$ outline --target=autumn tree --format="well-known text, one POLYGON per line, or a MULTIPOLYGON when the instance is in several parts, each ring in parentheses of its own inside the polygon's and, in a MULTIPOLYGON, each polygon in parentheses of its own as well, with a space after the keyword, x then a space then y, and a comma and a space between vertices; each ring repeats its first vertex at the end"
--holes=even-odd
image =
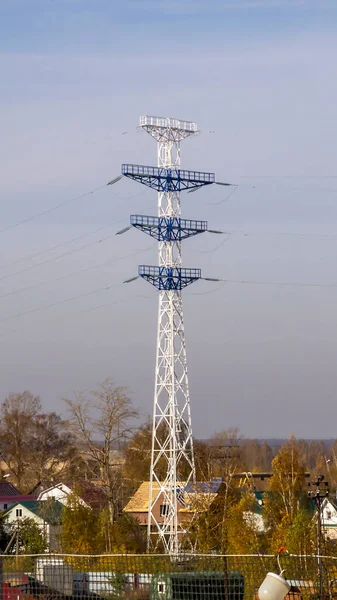
POLYGON ((138 414, 124 388, 116 387, 111 379, 107 379, 98 389, 91 392, 89 399, 83 393, 77 393, 74 400, 66 400, 70 416, 68 423, 69 430, 77 441, 79 448, 83 448, 88 458, 88 469, 94 479, 99 481, 107 499, 111 524, 116 520, 121 509, 123 493, 123 480, 121 466, 113 464, 112 456, 120 443, 124 443, 131 435, 133 421, 137 418, 138 414))
POLYGON ((104 546, 104 541, 103 528, 100 521, 100 514, 84 504, 76 494, 71 494, 68 499, 67 503, 64 507, 62 513, 62 528, 58 541, 63 553, 86 554, 97 554, 106 550, 104 546))
POLYGON ((61 417, 54 412, 50 413, 40 413, 35 416, 31 434, 30 447, 32 459, 26 473, 31 477, 31 480, 36 482, 44 480, 51 481, 57 477, 59 480, 67 470, 68 462, 71 458, 73 451, 73 441, 65 429, 65 424, 61 417))
POLYGON ((8 541, 5 549, 3 550, 7 553, 11 553, 15 550, 16 553, 25 554, 42 554, 48 550, 48 541, 44 530, 34 519, 27 517, 20 519, 19 523, 15 522, 10 524, 7 523, 6 526, 8 541))
POLYGON ((34 420, 41 409, 41 405, 40 398, 32 395, 29 391, 24 391, 23 393, 11 394, 5 399, 0 408, 0 439, 1 457, 8 467, 14 476, 16 485, 21 489, 23 482, 25 473, 30 463, 32 431, 34 426, 34 420))
POLYGON ((43 413, 40 398, 27 391, 15 394, 11 394, 5 399, 0 408, 0 448, 1 458, 13 477, 13 481, 21 491, 29 490, 43 478, 51 480, 57 473, 69 450, 71 443, 69 436, 65 433, 63 420, 55 413, 43 413))
POLYGON ((272 546, 276 547, 284 543, 287 530, 294 522, 297 513, 301 506, 301 500, 304 494, 305 470, 305 464, 302 459, 294 436, 291 436, 287 442, 281 447, 279 452, 272 462, 272 477, 270 481, 270 486, 269 493, 265 495, 264 508, 264 514, 267 525, 270 529, 270 538, 272 546))
MULTIPOLYGON (((125 477, 130 484, 134 491, 143 481, 148 481, 150 476, 151 457, 152 445, 152 432, 153 428, 151 419, 134 432, 124 450, 124 455, 125 461, 123 471, 125 477)), ((156 472, 159 477, 165 478, 167 469, 167 463, 164 457, 161 457, 157 463, 156 472)), ((163 441, 165 438, 165 423, 157 428, 157 437, 163 441)))

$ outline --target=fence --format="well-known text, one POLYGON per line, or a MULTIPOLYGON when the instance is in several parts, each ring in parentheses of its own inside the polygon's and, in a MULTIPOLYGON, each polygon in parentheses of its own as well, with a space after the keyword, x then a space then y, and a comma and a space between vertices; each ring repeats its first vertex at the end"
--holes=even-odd
MULTIPOLYGON (((1 600, 127 600, 257 600, 257 590, 269 571, 280 573, 276 557, 263 555, 230 556, 208 555, 186 555, 175 558, 164 555, 107 555, 91 556, 45 554, 41 555, 0 556, 1 600)), ((337 600, 337 559, 326 557, 288 555, 281 559, 284 575, 292 586, 286 600, 337 600)))

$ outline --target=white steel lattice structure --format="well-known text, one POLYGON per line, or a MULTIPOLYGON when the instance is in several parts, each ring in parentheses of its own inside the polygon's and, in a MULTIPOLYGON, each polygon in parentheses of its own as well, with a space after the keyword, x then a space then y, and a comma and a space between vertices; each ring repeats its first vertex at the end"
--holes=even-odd
POLYGON ((178 506, 184 507, 184 489, 195 485, 195 472, 188 378, 182 300, 182 289, 202 277, 199 269, 181 267, 181 240, 207 231, 207 222, 181 219, 180 191, 200 187, 214 183, 214 174, 180 170, 180 142, 198 131, 195 123, 174 119, 143 116, 139 125, 157 141, 158 151, 158 167, 122 164, 122 174, 158 191, 158 216, 131 215, 131 225, 147 233, 159 241, 158 266, 139 266, 139 275, 157 287, 159 292, 157 343, 150 482, 148 524, 148 549, 160 545, 166 553, 175 554, 179 552, 183 530, 178 517, 178 506), (160 502, 161 514, 158 506, 160 502))
MULTIPOLYGON (((186 352, 182 299, 182 290, 159 290, 159 297, 156 364, 153 424, 148 523, 148 546, 152 546, 152 536, 160 539, 166 552, 176 554, 179 550, 181 532, 178 519, 179 484, 195 481, 195 472, 186 352), (159 523, 155 510, 159 498, 165 507, 164 523, 159 523), (166 470, 166 477, 162 474, 163 462, 166 470), (158 491, 153 495, 153 483, 158 491)), ((140 124, 158 143, 158 168, 180 169, 180 142, 197 131, 197 124, 173 119, 162 119, 150 117, 141 117, 140 124)), ((158 196, 158 217, 181 217, 180 191, 159 191, 158 196)), ((159 241, 159 267, 181 267, 181 241, 159 241)))

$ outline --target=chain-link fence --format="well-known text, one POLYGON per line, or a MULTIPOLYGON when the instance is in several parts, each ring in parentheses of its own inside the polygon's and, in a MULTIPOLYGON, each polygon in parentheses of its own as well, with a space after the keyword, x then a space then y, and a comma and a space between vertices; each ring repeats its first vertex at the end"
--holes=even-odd
MULTIPOLYGON (((0 556, 1 600, 61 600, 65 599, 142 600, 258 600, 257 592, 268 571, 280 573, 276 557, 261 555, 230 556, 208 555, 187 555, 176 557, 160 555, 107 555, 91 556, 45 554, 30 556, 20 555, 0 556)), ((286 600, 337 600, 337 559, 326 557, 288 555, 281 558, 281 566, 291 587, 286 600)))

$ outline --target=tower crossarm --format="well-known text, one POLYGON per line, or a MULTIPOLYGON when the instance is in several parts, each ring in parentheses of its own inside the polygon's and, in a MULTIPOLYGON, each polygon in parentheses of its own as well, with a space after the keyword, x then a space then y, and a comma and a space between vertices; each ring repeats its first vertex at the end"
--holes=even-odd
POLYGON ((184 170, 176 168, 169 168, 148 166, 128 164, 122 164, 122 175, 145 185, 160 192, 178 192, 190 189, 197 188, 215 183, 215 174, 212 173, 184 170))
POLYGON ((134 227, 146 233, 161 242, 169 242, 180 241, 207 231, 208 227, 207 221, 193 220, 188 220, 177 217, 160 217, 141 215, 131 215, 130 220, 130 224, 134 227))
POLYGON ((138 271, 139 276, 146 280, 153 285, 159 290, 174 291, 179 291, 201 278, 201 269, 195 268, 165 267, 158 266, 140 265, 138 271))

